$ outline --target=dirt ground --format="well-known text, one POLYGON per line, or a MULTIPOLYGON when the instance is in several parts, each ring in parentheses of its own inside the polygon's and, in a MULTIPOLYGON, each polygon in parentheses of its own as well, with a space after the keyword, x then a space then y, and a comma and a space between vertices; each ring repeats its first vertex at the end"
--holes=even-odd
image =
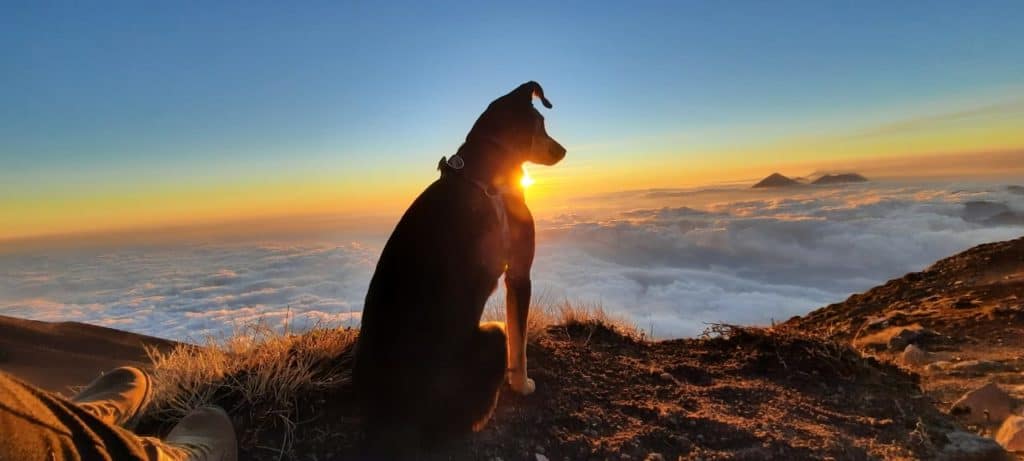
MULTIPOLYGON (((947 442, 945 436, 955 425, 921 393, 915 377, 895 367, 864 358, 848 347, 796 334, 722 326, 711 338, 644 342, 597 323, 554 326, 530 350, 532 377, 537 381, 537 393, 524 398, 504 391, 493 421, 484 429, 425 455, 425 459, 575 460, 580 459, 745 459, 749 460, 850 459, 934 459, 947 442)), ((295 460, 357 459, 358 420, 351 410, 351 395, 341 393, 311 397, 303 407, 291 452, 295 460)), ((278 459, 281 431, 264 427, 243 430, 244 459, 278 459)))

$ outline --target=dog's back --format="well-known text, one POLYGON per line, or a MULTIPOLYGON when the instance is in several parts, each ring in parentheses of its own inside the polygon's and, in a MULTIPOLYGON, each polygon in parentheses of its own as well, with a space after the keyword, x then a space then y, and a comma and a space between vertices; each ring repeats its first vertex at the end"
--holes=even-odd
MULTIPOLYGON (((485 413, 478 398, 439 399, 441 394, 451 392, 457 379, 451 373, 465 374, 467 370, 452 361, 466 353, 478 331, 482 309, 503 270, 500 235, 491 205, 473 186, 460 180, 438 179, 419 196, 401 219, 384 248, 366 296, 353 374, 366 419, 375 430, 396 433, 424 430, 423 424, 439 430, 457 430, 457 426, 471 426, 466 415, 485 413), (433 403, 440 401, 464 405, 468 408, 432 408, 433 403)), ((471 381, 494 381, 495 369, 504 374, 504 360, 489 369, 469 370, 479 375, 466 377, 471 381)), ((495 387, 481 382, 477 388, 495 387)), ((504 352, 504 335, 500 346, 504 352)))

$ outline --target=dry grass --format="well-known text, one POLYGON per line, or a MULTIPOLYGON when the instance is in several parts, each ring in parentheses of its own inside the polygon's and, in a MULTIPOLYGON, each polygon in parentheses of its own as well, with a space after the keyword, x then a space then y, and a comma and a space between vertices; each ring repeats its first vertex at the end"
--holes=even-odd
MULTIPOLYGON (((534 296, 531 304, 527 328, 527 335, 531 342, 549 333, 550 326, 565 326, 577 324, 597 324, 606 326, 621 334, 639 339, 646 339, 646 334, 624 317, 607 313, 600 304, 572 302, 568 300, 552 301, 547 295, 534 296)), ((505 321, 505 307, 503 302, 492 302, 486 307, 482 321, 505 321)))
POLYGON ((320 324, 300 335, 276 331, 261 322, 240 329, 225 340, 208 339, 205 345, 180 345, 166 353, 151 347, 146 350, 153 363, 154 395, 149 416, 160 421, 176 421, 196 407, 209 404, 223 405, 232 414, 245 413, 247 409, 268 413, 278 418, 289 418, 298 396, 304 393, 320 391, 344 385, 349 379, 348 369, 337 361, 354 342, 357 335, 356 330, 329 328, 320 324))
MULTIPOLYGON (((291 457, 290 446, 300 425, 297 413, 300 400, 347 387, 350 377, 350 350, 358 334, 357 329, 341 329, 320 325, 300 334, 291 334, 287 328, 280 332, 260 322, 236 330, 230 337, 223 339, 208 338, 204 345, 180 345, 169 351, 148 348, 147 352, 153 363, 154 395, 146 419, 158 425, 175 422, 197 407, 212 404, 223 407, 252 434, 274 431, 284 441, 277 447, 258 446, 260 436, 240 440, 241 444, 252 443, 248 448, 270 449, 284 457, 291 457)), ((528 325, 528 335, 533 341, 547 334, 552 326, 585 325, 603 325, 623 334, 642 340, 645 335, 624 319, 608 314, 598 305, 573 304, 567 301, 548 303, 541 297, 532 305, 528 325)), ((504 320, 504 306, 494 303, 486 309, 483 321, 504 320)))

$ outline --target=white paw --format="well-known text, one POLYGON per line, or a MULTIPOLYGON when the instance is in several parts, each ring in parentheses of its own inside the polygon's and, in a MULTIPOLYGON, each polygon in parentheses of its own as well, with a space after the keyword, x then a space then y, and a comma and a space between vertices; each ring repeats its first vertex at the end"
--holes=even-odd
POLYGON ((524 376, 518 379, 514 377, 510 380, 510 386, 512 390, 524 396, 532 394, 537 388, 533 379, 524 376))

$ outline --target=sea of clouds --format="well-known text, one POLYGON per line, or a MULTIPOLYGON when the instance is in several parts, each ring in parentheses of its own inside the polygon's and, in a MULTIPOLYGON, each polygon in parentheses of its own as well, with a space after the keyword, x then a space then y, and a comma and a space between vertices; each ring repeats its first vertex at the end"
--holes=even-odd
MULTIPOLYGON (((603 306, 606 311, 625 317, 660 338, 697 335, 711 322, 766 324, 802 314, 911 271, 921 270, 936 260, 980 243, 1016 238, 1024 233, 1024 195, 1003 183, 871 183, 830 187, 806 187, 769 191, 734 188, 632 191, 582 199, 570 209, 538 218, 538 248, 533 274, 536 294, 547 301, 567 300, 603 306)), ((329 239, 181 240, 159 243, 12 249, 0 253, 0 314, 51 321, 83 321, 173 339, 200 340, 207 336, 222 336, 258 320, 275 327, 301 330, 315 324, 358 326, 361 304, 380 249, 389 229, 382 226, 374 236, 348 235, 341 229, 329 239)))

